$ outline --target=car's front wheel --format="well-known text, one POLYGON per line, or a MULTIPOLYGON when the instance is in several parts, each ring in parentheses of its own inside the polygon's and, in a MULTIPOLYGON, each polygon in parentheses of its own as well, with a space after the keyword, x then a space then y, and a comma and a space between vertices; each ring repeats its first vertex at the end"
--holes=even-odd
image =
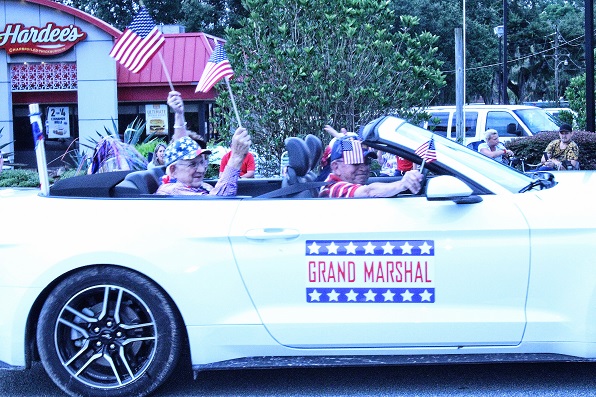
POLYGON ((166 296, 153 282, 132 271, 108 266, 100 266, 82 270, 70 276, 57 285, 44 303, 37 325, 37 344, 43 366, 51 378, 59 387, 72 396, 104 397, 148 395, 167 379, 176 365, 182 348, 182 331, 180 322, 166 296))

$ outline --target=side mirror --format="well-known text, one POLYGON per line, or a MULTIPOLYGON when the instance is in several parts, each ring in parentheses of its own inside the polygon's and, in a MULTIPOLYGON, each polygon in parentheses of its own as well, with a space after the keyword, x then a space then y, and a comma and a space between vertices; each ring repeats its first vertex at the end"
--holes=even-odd
POLYGON ((482 201, 481 197, 472 195, 473 191, 469 186, 457 178, 447 175, 441 175, 443 176, 432 177, 427 181, 426 194, 427 200, 432 201, 440 201, 451 200, 459 204, 476 203, 482 201))

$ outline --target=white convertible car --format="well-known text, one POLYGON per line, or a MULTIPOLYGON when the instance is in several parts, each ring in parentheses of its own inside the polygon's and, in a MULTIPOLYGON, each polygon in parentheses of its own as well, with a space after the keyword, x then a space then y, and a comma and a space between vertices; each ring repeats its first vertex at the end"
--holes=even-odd
MULTIPOLYGON (((57 385, 72 396, 148 396, 164 383, 181 359, 197 371, 209 369, 284 366, 353 365, 524 360, 595 360, 596 352, 596 175, 585 171, 527 176, 439 136, 434 137, 437 161, 425 164, 426 184, 421 194, 369 199, 321 199, 312 196, 321 183, 312 181, 312 165, 318 161, 321 147, 311 139, 289 138, 290 167, 287 179, 260 179, 241 181, 238 198, 152 196, 159 180, 152 171, 106 173, 65 179, 52 186, 48 197, 33 189, 0 189, 2 232, 0 244, 0 369, 25 369, 38 359, 57 385)), ((431 138, 431 133, 392 116, 369 123, 362 133, 366 144, 420 162, 414 151, 431 138)))

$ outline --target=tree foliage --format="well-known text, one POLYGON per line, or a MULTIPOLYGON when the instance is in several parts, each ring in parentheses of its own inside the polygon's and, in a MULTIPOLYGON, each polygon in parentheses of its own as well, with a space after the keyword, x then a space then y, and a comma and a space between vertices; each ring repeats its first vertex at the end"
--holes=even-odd
MULTIPOLYGON (((291 136, 304 136, 310 133, 321 136, 323 125, 328 124, 354 131, 361 125, 382 114, 401 112, 403 116, 411 108, 428 104, 445 81, 439 70, 440 62, 436 56, 436 36, 428 33, 413 34, 411 30, 418 22, 418 18, 403 16, 397 19, 386 3, 374 0, 248 0, 245 3, 250 14, 241 28, 228 30, 227 52, 237 77, 232 80, 232 88, 244 126, 250 130, 260 158, 270 162, 279 158, 284 149, 284 138, 291 136)), ((225 90, 220 90, 218 102, 224 109, 230 109, 230 99, 225 90)), ((230 112, 223 112, 229 124, 235 124, 230 112)))
MULTIPOLYGON (((508 83, 510 101, 515 103, 540 100, 556 100, 554 79, 555 54, 559 54, 559 93, 563 93, 571 78, 581 73, 583 65, 583 2, 560 0, 508 0, 509 7, 507 31, 508 83), (568 66, 561 65, 562 59, 568 59, 568 66), (556 29, 559 33, 559 41, 554 40, 556 29)), ((502 2, 491 0, 466 1, 466 101, 483 101, 487 103, 495 102, 498 98, 499 83, 502 79, 502 59, 499 52, 499 38, 493 33, 493 28, 503 24, 503 13, 502 2)), ((437 98, 437 104, 455 103, 455 78, 454 29, 463 27, 463 8, 460 0, 410 0, 406 2, 393 0, 392 6, 398 16, 405 13, 419 17, 421 22, 417 29, 430 32, 440 37, 438 56, 443 62, 448 84, 437 98)))

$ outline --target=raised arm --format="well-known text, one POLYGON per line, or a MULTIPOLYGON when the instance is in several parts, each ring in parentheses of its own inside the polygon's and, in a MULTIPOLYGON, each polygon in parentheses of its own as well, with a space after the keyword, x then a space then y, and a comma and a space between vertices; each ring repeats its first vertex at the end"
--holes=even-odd
POLYGON ((174 121, 174 132, 171 140, 176 140, 189 135, 186 129, 186 123, 184 113, 184 103, 180 93, 176 91, 172 91, 168 93, 167 103, 175 114, 174 121))

